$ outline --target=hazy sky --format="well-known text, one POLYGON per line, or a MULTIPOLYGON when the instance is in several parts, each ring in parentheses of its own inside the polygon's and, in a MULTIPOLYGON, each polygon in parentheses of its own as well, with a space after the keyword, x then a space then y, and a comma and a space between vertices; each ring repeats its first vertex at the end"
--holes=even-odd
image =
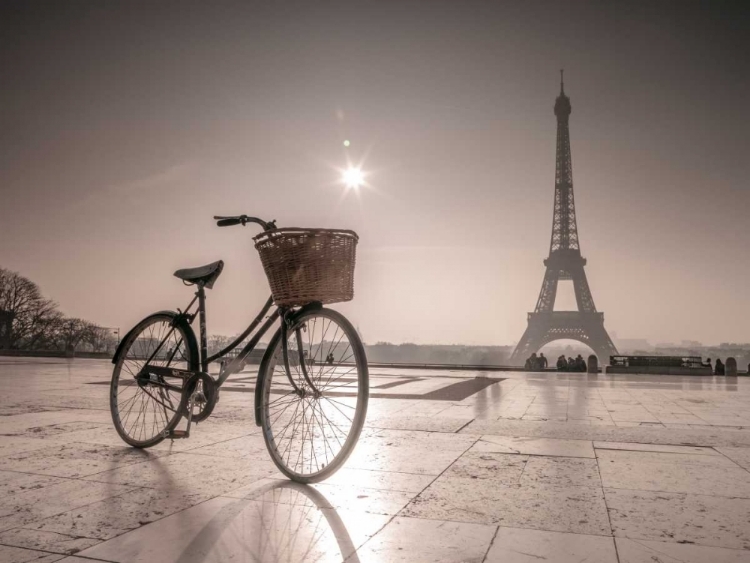
MULTIPOLYGON (((571 131, 575 193, 581 246, 594 299, 611 334, 655 341, 750 341, 750 44, 749 3, 702 2, 357 2, 343 2, 169 3, 109 2, 2 2, 0 14, 0 265, 31 277, 66 313, 125 330, 153 310, 184 306, 191 293, 170 275, 176 269, 224 258, 226 269, 209 296, 209 332, 231 334, 240 331, 266 298, 267 284, 251 240, 255 228, 216 229, 211 215, 247 213, 278 220, 278 225, 352 228, 360 234, 354 302, 336 306, 358 324, 367 342, 511 344, 520 339, 542 283, 552 221, 556 121, 553 111, 562 66, 572 104, 571 131), (348 194, 337 180, 348 159, 363 164, 370 186, 348 194)), ((573 305, 572 289, 558 297, 558 309, 573 305)))

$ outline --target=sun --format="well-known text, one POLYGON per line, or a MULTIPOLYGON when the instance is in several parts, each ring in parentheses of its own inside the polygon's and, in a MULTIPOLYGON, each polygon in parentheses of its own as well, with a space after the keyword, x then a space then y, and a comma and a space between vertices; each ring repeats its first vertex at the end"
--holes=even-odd
POLYGON ((351 166, 342 172, 342 181, 348 188, 352 188, 356 189, 360 187, 364 182, 364 175, 362 171, 359 167, 351 166))

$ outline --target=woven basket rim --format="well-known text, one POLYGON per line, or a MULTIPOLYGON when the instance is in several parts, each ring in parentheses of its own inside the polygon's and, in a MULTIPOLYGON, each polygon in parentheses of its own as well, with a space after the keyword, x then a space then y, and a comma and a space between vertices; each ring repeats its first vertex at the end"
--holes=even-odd
POLYGON ((324 234, 338 234, 353 237, 357 242, 359 238, 356 232, 352 230, 342 229, 305 228, 293 227, 282 227, 265 231, 252 238, 257 243, 258 243, 276 236, 282 235, 288 233, 298 233, 296 234, 308 233, 313 235, 324 234))

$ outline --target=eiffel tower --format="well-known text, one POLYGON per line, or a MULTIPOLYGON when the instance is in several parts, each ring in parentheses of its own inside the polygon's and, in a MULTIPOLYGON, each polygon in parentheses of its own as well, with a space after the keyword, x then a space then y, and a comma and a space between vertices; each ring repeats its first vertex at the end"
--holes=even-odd
POLYGON ((604 326, 603 313, 597 312, 584 270, 586 259, 582 257, 579 242, 574 201, 569 126, 571 107, 570 101, 564 92, 563 76, 561 71, 561 90, 554 107, 554 111, 557 118, 557 139, 555 189, 553 222, 549 256, 544 262, 546 271, 534 313, 528 313, 528 326, 510 359, 511 365, 521 365, 530 354, 537 351, 546 344, 555 340, 568 339, 580 341, 594 350, 601 364, 609 363, 609 356, 618 353, 604 326), (578 309, 577 311, 554 311, 554 307, 559 280, 572 280, 578 309))

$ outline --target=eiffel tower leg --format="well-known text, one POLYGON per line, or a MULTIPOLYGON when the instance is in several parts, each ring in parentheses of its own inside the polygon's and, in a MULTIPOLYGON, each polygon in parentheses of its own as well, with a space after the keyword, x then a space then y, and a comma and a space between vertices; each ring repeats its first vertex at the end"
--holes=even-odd
POLYGON ((587 280, 583 266, 572 269, 572 279, 579 312, 596 312, 596 309, 587 280))
POLYGON ((616 356, 618 352, 602 323, 589 323, 583 328, 588 338, 587 345, 593 350, 597 357, 600 365, 604 365, 609 364, 611 354, 616 356))
POLYGON ((510 365, 522 366, 527 358, 533 353, 537 351, 543 344, 543 338, 546 330, 541 330, 538 323, 529 322, 527 328, 522 336, 509 360, 510 365))
POLYGON ((535 310, 537 312, 553 311, 558 285, 559 275, 559 271, 551 268, 547 268, 535 310))

